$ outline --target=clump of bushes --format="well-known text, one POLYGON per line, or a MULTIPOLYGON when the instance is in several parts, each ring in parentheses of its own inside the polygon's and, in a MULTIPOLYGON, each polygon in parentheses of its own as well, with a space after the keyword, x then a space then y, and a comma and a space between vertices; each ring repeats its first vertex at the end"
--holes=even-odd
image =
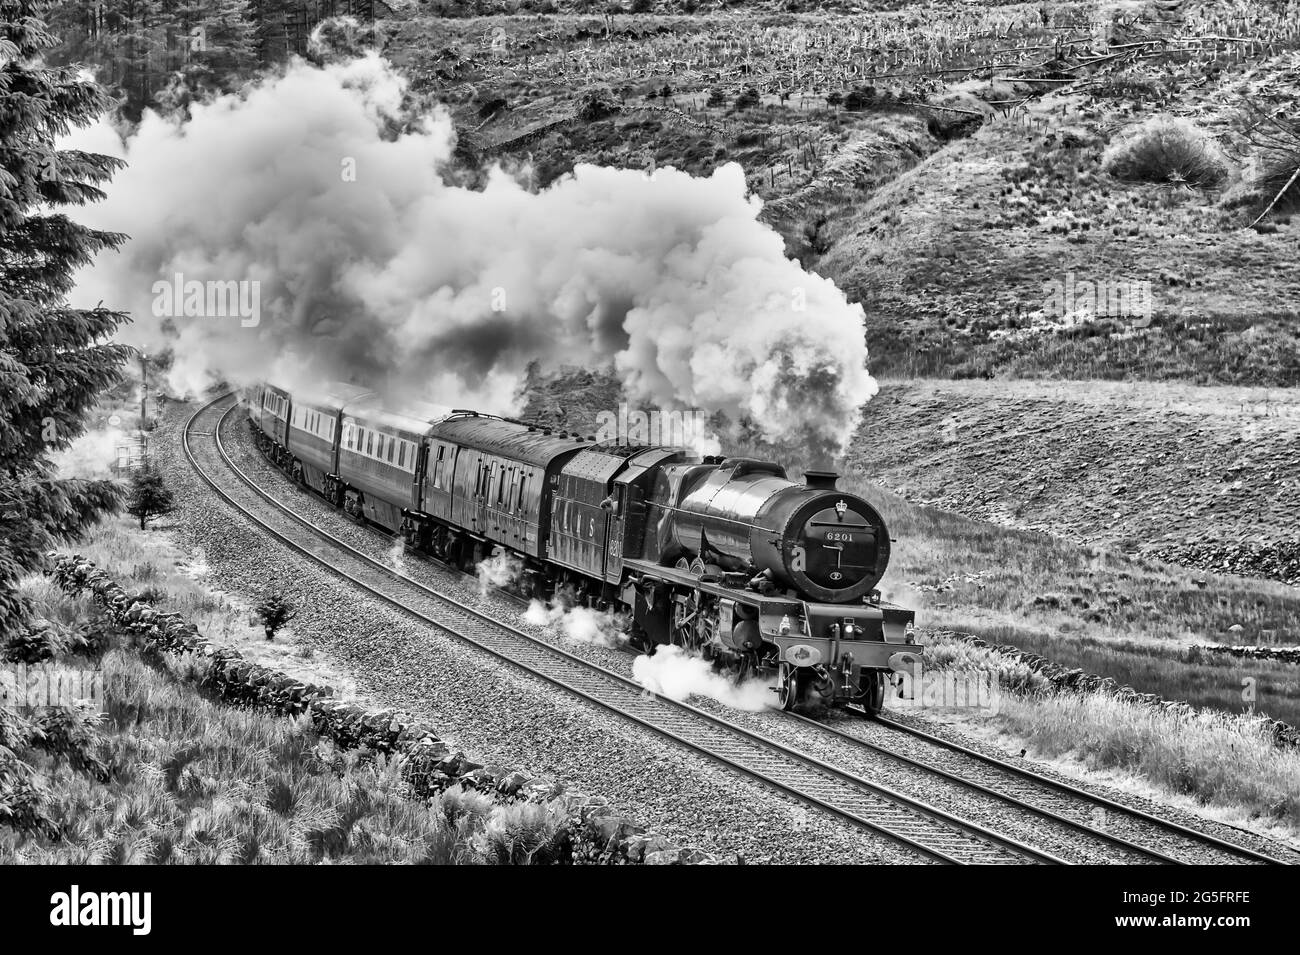
POLYGON ((297 609, 289 598, 277 588, 267 592, 262 598, 255 609, 256 614, 262 623, 265 631, 267 640, 273 640, 275 635, 280 629, 297 615, 297 609))
POLYGON ((1256 121, 1248 139, 1262 150, 1257 165, 1258 172, 1252 183, 1267 211, 1271 207, 1273 213, 1287 216, 1300 210, 1300 121, 1266 114, 1257 107, 1251 111, 1256 121))
POLYGON ((12 636, 0 652, 0 658, 8 662, 30 665, 41 663, 65 654, 74 654, 92 657, 103 652, 105 633, 90 627, 71 626, 38 618, 28 627, 12 636))
POLYGON ((1228 175, 1228 163, 1214 141, 1202 130, 1187 120, 1171 117, 1158 117, 1145 123, 1113 142, 1104 153, 1102 163, 1104 171, 1123 181, 1164 183, 1183 182, 1195 186, 1211 186, 1219 184, 1228 175))
POLYGON ((1277 198, 1272 211, 1285 215, 1289 215, 1300 211, 1300 175, 1296 175, 1300 167, 1300 152, 1294 153, 1277 152, 1265 158, 1261 164, 1260 172, 1255 184, 1258 194, 1270 202, 1277 198))
POLYGON ((754 108, 758 106, 760 101, 759 93, 755 87, 751 86, 747 86, 738 96, 734 104, 734 110, 740 111, 754 108))

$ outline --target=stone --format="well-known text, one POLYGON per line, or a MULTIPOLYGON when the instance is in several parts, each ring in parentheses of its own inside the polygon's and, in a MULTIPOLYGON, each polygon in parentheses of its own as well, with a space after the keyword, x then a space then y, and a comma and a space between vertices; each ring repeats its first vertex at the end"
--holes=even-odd
POLYGON ((627 841, 624 848, 628 861, 634 863, 640 863, 644 861, 649 840, 644 835, 633 835, 627 841))
POLYGON ((644 859, 644 865, 674 865, 679 864, 682 850, 676 849, 664 850, 646 853, 644 859))
POLYGON ((528 779, 521 772, 511 772, 500 778, 497 784, 497 790, 503 794, 509 796, 513 796, 520 792, 528 779))
POLYGON ((495 780, 491 772, 482 767, 463 773, 456 778, 464 785, 480 790, 494 788, 495 780))
POLYGON ((681 850, 680 855, 680 863, 688 865, 709 864, 715 864, 714 857, 705 850, 697 848, 686 848, 681 850))

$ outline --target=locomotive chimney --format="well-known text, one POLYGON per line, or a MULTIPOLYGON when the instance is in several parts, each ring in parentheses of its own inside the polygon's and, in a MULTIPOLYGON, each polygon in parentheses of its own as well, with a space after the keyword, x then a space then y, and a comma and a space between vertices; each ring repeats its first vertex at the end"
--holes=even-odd
POLYGON ((835 471, 805 470, 804 475, 806 486, 814 488, 832 490, 836 489, 837 480, 839 475, 835 471))

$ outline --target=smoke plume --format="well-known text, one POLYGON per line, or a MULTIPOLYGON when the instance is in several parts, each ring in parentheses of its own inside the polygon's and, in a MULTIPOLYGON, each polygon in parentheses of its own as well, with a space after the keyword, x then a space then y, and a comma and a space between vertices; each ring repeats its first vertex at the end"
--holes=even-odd
POLYGON ((840 451, 877 386, 865 370, 864 315, 834 285, 785 258, 781 237, 756 220, 760 203, 747 197, 743 170, 733 163, 702 179, 668 168, 645 172, 584 165, 542 191, 532 191, 497 167, 480 190, 456 185, 448 176, 455 135, 447 112, 403 116, 405 81, 375 54, 320 68, 299 61, 241 92, 193 106, 187 121, 148 113, 123 141, 107 123, 81 131, 60 145, 119 155, 130 163, 107 187, 108 199, 77 214, 89 225, 130 234, 121 253, 105 253, 79 277, 78 304, 103 303, 132 312, 135 322, 121 337, 134 345, 175 347, 172 386, 193 394, 218 377, 239 385, 270 374, 292 383, 339 379, 382 389, 394 402, 409 398, 508 411, 527 360, 614 367, 631 400, 666 409, 698 408, 752 419, 770 440, 799 440, 820 454, 840 451), (190 296, 191 283, 239 283, 243 311, 233 316, 190 296))

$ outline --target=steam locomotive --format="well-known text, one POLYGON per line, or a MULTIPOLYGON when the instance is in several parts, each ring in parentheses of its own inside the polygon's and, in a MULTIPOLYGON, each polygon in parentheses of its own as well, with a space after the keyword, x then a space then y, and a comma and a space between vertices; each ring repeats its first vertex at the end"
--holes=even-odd
POLYGON ((517 420, 467 410, 418 405, 398 413, 383 408, 375 394, 345 384, 295 392, 264 382, 241 395, 259 448, 303 487, 314 490, 358 520, 373 522, 399 534, 409 546, 468 569, 501 548, 519 562, 522 595, 569 600, 626 614, 633 643, 648 652, 669 642, 702 654, 737 677, 774 677, 779 705, 786 710, 809 703, 862 705, 869 714, 881 711, 892 671, 905 669, 922 649, 913 640, 914 612, 883 601, 876 587, 888 564, 891 542, 882 516, 862 498, 838 491, 833 473, 811 471, 797 484, 776 464, 745 458, 694 455, 682 448, 603 442, 517 420))

